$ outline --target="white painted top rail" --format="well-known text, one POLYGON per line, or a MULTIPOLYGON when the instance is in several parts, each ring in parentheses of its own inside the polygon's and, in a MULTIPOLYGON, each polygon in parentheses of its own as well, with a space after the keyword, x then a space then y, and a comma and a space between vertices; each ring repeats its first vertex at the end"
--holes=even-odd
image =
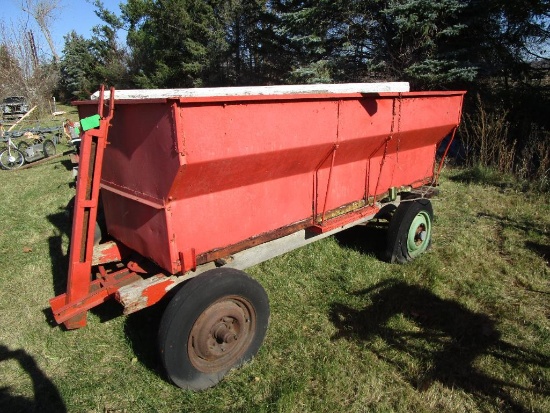
MULTIPOLYGON (((238 87, 200 88, 174 89, 150 89, 116 90, 115 95, 115 99, 144 99, 167 98, 194 97, 250 96, 265 95, 306 94, 330 94, 359 93, 408 92, 410 89, 408 82, 381 82, 377 83, 322 84, 292 85, 264 86, 238 87)), ((98 99, 99 95, 99 91, 91 95, 91 99, 98 99)), ((110 92, 105 90, 105 99, 109 98, 110 92)))

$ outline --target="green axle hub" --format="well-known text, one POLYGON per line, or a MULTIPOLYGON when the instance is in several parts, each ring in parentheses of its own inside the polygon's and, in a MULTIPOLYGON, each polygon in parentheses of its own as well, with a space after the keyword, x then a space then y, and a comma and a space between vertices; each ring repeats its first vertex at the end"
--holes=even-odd
POLYGON ((408 232, 407 243, 408 254, 413 258, 418 256, 426 250, 430 242, 431 236, 431 219, 429 215, 426 211, 420 211, 415 217, 412 222, 408 232))

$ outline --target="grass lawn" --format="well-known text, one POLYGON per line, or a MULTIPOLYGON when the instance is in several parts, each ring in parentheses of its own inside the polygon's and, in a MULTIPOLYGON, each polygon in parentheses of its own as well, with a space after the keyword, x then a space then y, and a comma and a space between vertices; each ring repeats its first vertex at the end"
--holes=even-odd
POLYGON ((64 208, 74 193, 67 155, 26 170, 0 172, 0 411, 81 412, 241 412, 499 412, 503 411, 550 412, 550 206, 547 195, 524 193, 505 183, 482 184, 461 170, 445 170, 440 195, 433 203, 435 218, 432 250, 408 265, 388 265, 375 258, 382 234, 359 227, 287 254, 248 270, 265 288, 271 300, 271 321, 266 340, 255 360, 228 375, 217 387, 198 393, 185 392, 169 384, 161 370, 156 350, 156 334, 163 303, 127 317, 120 316, 116 302, 90 312, 87 327, 73 332, 52 326, 47 300, 65 291, 69 222, 64 208))

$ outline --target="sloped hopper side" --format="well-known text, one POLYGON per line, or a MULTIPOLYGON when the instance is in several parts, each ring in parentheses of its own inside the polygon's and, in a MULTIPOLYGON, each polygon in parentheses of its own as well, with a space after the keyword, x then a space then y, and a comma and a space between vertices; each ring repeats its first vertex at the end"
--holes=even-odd
MULTIPOLYGON (((432 181, 437 143, 454 130, 460 120, 463 92, 414 93, 260 96, 184 98, 117 101, 103 168, 102 194, 109 234, 174 274, 183 269, 179 259, 190 251, 197 255, 229 246, 297 223, 314 224, 323 211, 333 211, 344 205, 364 205, 391 187, 410 186, 417 187, 432 181)), ((91 109, 91 105, 80 105, 81 116, 91 109)))

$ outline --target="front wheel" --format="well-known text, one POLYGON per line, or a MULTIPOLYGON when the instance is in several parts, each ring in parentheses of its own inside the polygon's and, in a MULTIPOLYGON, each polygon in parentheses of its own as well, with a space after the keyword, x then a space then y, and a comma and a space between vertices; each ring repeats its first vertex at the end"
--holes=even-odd
POLYGON ((159 331, 159 346, 162 362, 169 378, 176 385, 184 389, 195 390, 202 390, 217 384, 230 369, 240 366, 256 354, 265 337, 269 320, 269 301, 266 293, 260 284, 241 271, 227 268, 220 268, 205 272, 184 284, 169 303, 162 318, 159 331))
POLYGON ((406 201, 401 203, 391 218, 388 229, 386 249, 384 256, 385 260, 392 263, 405 263, 414 259, 427 250, 431 243, 433 212, 432 206, 430 201, 426 199, 418 199, 413 201, 406 201))
POLYGON ((0 154, 0 164, 2 168, 11 170, 12 169, 16 169, 22 166, 25 162, 25 158, 23 154, 20 150, 10 147, 3 150, 0 154))
POLYGON ((56 149, 55 145, 53 141, 49 139, 45 139, 43 143, 43 152, 45 157, 50 157, 55 155, 56 153, 56 149))

